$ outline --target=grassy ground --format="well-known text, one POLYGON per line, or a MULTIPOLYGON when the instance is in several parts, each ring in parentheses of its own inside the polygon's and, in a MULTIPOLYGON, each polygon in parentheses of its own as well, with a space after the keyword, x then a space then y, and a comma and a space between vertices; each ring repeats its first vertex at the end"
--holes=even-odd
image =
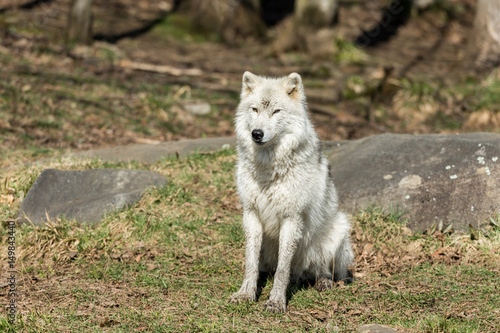
MULTIPOLYGON (((244 266, 244 242, 241 227, 241 208, 236 195, 233 175, 236 158, 234 151, 226 150, 215 154, 195 154, 183 159, 166 159, 150 166, 138 164, 109 164, 95 160, 77 161, 60 158, 34 165, 7 169, 5 179, 0 186, 0 219, 4 221, 0 234, 0 262, 7 263, 7 220, 14 218, 21 200, 40 171, 48 166, 61 169, 120 168, 148 169, 165 175, 169 181, 168 187, 150 191, 134 207, 109 215, 99 226, 87 227, 68 221, 57 220, 42 228, 25 225, 16 228, 17 305, 19 314, 14 326, 8 323, 5 311, 0 312, 0 331, 14 330, 20 332, 130 332, 233 331, 242 332, 277 331, 348 332, 365 323, 386 324, 404 332, 496 332, 500 326, 500 230, 495 219, 482 229, 468 234, 444 233, 438 228, 416 235, 406 228, 398 212, 386 213, 372 208, 352 217, 354 226, 352 236, 356 257, 353 267, 356 281, 351 285, 338 284, 330 291, 320 293, 308 286, 290 286, 288 312, 284 314, 270 314, 264 311, 263 305, 272 286, 272 277, 267 279, 258 302, 240 305, 227 304, 228 297, 240 287, 244 266)), ((0 298, 3 305, 8 301, 6 277, 2 276, 0 298)))
MULTIPOLYGON (((116 76, 96 76, 94 72, 89 74, 89 63, 73 64, 73 59, 64 65, 58 65, 62 62, 61 54, 50 48, 21 54, 19 58, 1 57, 2 53, 0 48, 0 65, 13 71, 0 84, 0 145, 7 148, 23 148, 38 154, 44 154, 53 150, 70 148, 82 150, 100 146, 171 140, 188 137, 219 136, 231 135, 233 111, 227 105, 235 105, 237 98, 236 93, 208 93, 204 90, 180 84, 166 84, 163 78, 145 73, 134 75, 123 73, 116 76), (207 115, 194 115, 184 110, 181 103, 201 100, 210 103, 211 109, 207 115)), ((98 67, 112 67, 114 56, 113 48, 103 44, 91 50, 88 60, 98 67), (107 56, 109 51, 113 56, 107 56)))

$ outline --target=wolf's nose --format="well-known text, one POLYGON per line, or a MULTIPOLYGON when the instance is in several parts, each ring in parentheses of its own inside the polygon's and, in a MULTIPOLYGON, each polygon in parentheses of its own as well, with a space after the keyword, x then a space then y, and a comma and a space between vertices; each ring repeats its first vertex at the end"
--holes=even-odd
POLYGON ((254 140, 255 141, 259 141, 263 138, 264 134, 262 130, 258 129, 252 131, 252 136, 254 140))

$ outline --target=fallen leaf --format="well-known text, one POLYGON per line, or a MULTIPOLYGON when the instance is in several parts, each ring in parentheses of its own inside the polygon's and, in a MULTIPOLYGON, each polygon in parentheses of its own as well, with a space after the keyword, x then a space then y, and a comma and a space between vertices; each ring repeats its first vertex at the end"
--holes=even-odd
POLYGON ((139 262, 145 254, 146 253, 142 253, 142 254, 137 255, 134 259, 136 262, 139 262))
POLYGON ((328 313, 322 311, 314 310, 310 312, 310 315, 319 321, 323 322, 324 321, 329 318, 329 317, 328 313))
POLYGON ((70 260, 74 260, 77 257, 78 253, 79 252, 72 251, 70 252, 69 252, 66 254, 67 256, 70 260))
POLYGON ((10 194, 6 194, 8 195, 1 195, 0 198, 0 202, 2 203, 11 204, 14 200, 15 199, 14 195, 10 194))
POLYGON ((446 249, 444 248, 442 248, 438 250, 433 253, 432 256, 439 257, 439 256, 443 256, 445 255, 445 251, 446 249))

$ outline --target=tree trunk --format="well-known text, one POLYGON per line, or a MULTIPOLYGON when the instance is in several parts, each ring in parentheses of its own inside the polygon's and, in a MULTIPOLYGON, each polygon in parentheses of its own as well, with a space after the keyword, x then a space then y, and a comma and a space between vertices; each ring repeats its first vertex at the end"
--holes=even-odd
POLYGON ((90 44, 92 41, 92 0, 73 0, 72 7, 69 15, 68 22, 66 41, 69 44, 90 44))
POLYGON ((317 28, 328 27, 335 23, 338 9, 338 0, 295 0, 295 17, 297 24, 317 28))
POLYGON ((500 0, 478 0, 474 28, 470 36, 467 48, 467 61, 469 66, 473 69, 480 71, 490 70, 500 64, 500 0))

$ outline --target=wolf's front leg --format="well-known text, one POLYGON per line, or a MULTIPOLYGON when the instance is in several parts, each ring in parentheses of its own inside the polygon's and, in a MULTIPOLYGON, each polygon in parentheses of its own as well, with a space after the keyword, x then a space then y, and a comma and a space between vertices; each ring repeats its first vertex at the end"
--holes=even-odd
POLYGON ((230 297, 229 302, 234 303, 240 303, 244 301, 256 301, 257 285, 259 274, 259 260, 263 235, 262 225, 254 211, 249 211, 245 210, 243 214, 243 227, 245 235, 246 244, 245 263, 245 276, 241 287, 239 291, 235 293, 230 297))
POLYGON ((278 264, 274 279, 273 289, 271 291, 269 299, 265 305, 266 309, 271 312, 286 312, 286 291, 289 283, 291 270, 291 263, 297 247, 297 245, 302 236, 301 220, 298 218, 289 218, 284 220, 280 229, 279 242, 278 264))

